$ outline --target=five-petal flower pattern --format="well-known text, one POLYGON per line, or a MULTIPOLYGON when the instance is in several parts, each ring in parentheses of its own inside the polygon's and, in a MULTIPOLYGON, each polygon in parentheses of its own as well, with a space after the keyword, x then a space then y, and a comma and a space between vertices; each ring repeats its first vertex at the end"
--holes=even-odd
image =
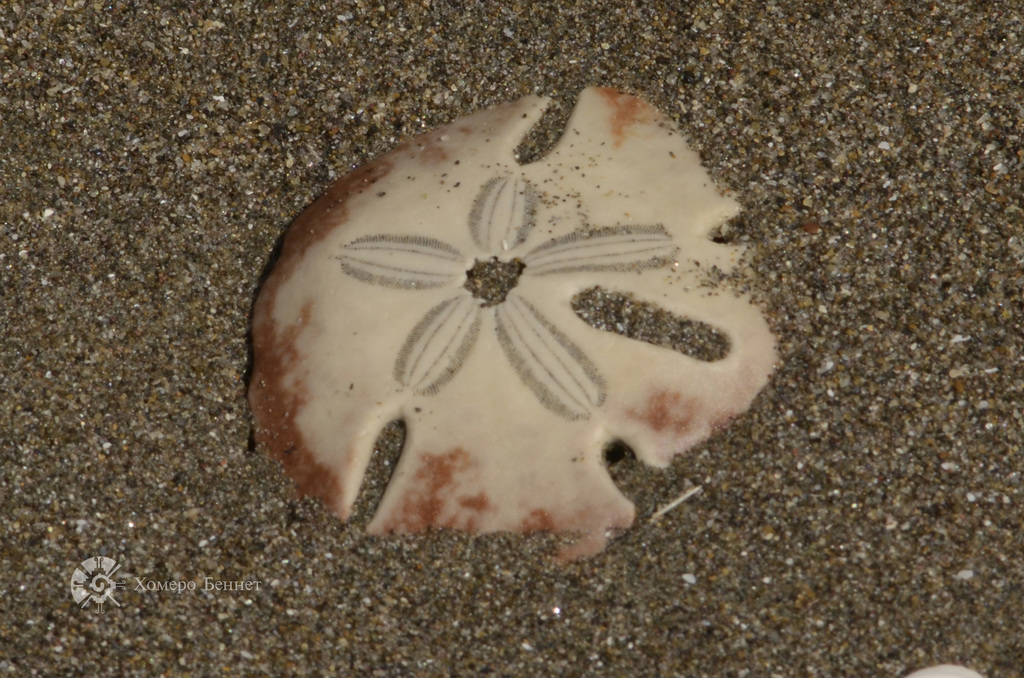
POLYGON ((479 339, 482 314, 490 313, 501 350, 520 379, 546 408, 567 419, 585 418, 605 400, 605 382, 591 358, 515 288, 520 276, 539 276, 601 271, 636 271, 662 266, 671 261, 678 249, 662 225, 636 225, 582 229, 528 248, 538 197, 536 188, 526 179, 506 175, 491 178, 482 184, 467 219, 473 243, 490 257, 477 258, 469 271, 462 270, 463 256, 456 247, 439 240, 412 235, 381 234, 361 237, 345 245, 340 260, 344 272, 367 283, 412 290, 447 286, 461 289, 428 310, 408 335, 395 361, 394 379, 422 395, 433 394, 454 378, 479 339))

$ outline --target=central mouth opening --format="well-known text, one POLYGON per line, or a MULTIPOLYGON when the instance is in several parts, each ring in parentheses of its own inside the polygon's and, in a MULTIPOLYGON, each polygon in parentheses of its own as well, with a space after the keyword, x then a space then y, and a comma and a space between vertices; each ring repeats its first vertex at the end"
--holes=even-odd
POLYGON ((467 272, 467 277, 464 286, 474 297, 483 301, 481 307, 491 307, 504 302, 509 292, 516 287, 519 278, 526 266, 518 257, 507 262, 500 261, 496 256, 485 260, 476 259, 472 267, 467 272))

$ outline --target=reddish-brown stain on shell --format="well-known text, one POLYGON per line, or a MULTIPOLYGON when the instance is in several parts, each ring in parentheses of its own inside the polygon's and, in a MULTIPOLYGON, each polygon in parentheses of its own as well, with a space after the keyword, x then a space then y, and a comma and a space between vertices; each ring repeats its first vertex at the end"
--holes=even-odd
POLYGON ((694 398, 685 397, 677 391, 660 390, 653 393, 649 396, 644 408, 640 411, 631 409, 626 412, 632 418, 640 421, 657 433, 671 432, 679 436, 686 434, 689 428, 701 409, 701 402, 694 398))
POLYGON ((282 331, 273 319, 278 288, 288 280, 308 249, 327 235, 334 227, 348 219, 346 204, 351 197, 366 190, 391 171, 391 162, 381 159, 362 167, 335 183, 292 223, 282 245, 280 257, 263 285, 253 311, 252 339, 254 356, 248 396, 257 423, 255 438, 257 444, 265 447, 270 456, 280 461, 296 484, 299 495, 318 497, 332 507, 341 491, 337 474, 316 460, 295 420, 307 400, 300 381, 285 379, 301 360, 296 344, 312 312, 313 302, 309 301, 302 308, 297 320, 282 331))
POLYGON ((489 500, 485 493, 482 492, 470 497, 464 497, 459 499, 459 504, 465 508, 473 511, 480 512, 490 509, 491 505, 489 500))
POLYGON ((445 149, 441 146, 437 144, 433 144, 426 146, 421 150, 420 157, 422 161, 428 164, 440 164, 448 160, 448 155, 445 149))
POLYGON ((518 531, 524 533, 528 533, 538 531, 552 531, 556 529, 556 523, 550 513, 546 510, 537 508, 531 511, 523 520, 518 531))
POLYGON ((255 437, 257 444, 266 448, 271 457, 281 462, 289 476, 295 481, 300 496, 315 496, 329 503, 340 491, 339 478, 329 468, 317 462, 315 456, 307 446, 302 433, 296 423, 296 415, 306 403, 307 397, 300 383, 290 386, 285 385, 283 376, 288 374, 289 366, 302 359, 296 348, 296 342, 311 312, 312 302, 307 302, 300 314, 300 321, 287 328, 284 332, 278 332, 266 314, 259 314, 258 320, 254 322, 253 338, 254 352, 260 356, 258 366, 254 364, 249 396, 250 404, 259 422, 255 437))
POLYGON ((611 132, 614 139, 614 146, 619 148, 628 134, 630 128, 635 125, 649 123, 656 111, 639 98, 608 88, 598 88, 598 93, 603 97, 613 110, 611 118, 611 132))
MULTIPOLYGON (((334 183, 290 225, 283 243, 280 257, 274 265, 273 273, 267 278, 260 293, 261 301, 264 296, 269 297, 265 305, 268 310, 272 309, 276 288, 290 277, 295 267, 304 257, 308 249, 329 234, 336 226, 348 220, 347 202, 353 197, 369 189, 392 171, 392 162, 386 158, 381 158, 357 169, 334 183)), ((256 313, 261 309, 258 303, 256 313)))
POLYGON ((433 132, 404 143, 394 150, 401 152, 403 151, 411 158, 427 166, 438 165, 449 160, 448 152, 443 143, 443 136, 437 132, 433 132))
POLYGON ((421 531, 429 527, 447 527, 472 531, 477 528, 477 515, 491 509, 491 502, 483 492, 467 496, 456 496, 460 485, 471 486, 480 484, 473 481, 476 474, 476 463, 471 455, 459 447, 443 454, 423 454, 414 478, 416 489, 405 496, 396 516, 384 527, 384 531, 404 533, 421 531), (460 509, 453 515, 445 516, 445 509, 451 506, 451 498, 460 509))

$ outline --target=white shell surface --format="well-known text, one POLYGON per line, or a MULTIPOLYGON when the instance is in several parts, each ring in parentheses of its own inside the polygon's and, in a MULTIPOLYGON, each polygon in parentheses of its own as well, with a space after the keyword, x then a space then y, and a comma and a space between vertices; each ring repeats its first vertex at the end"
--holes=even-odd
POLYGON ((582 92, 559 144, 541 161, 518 165, 513 150, 544 111, 547 99, 531 96, 465 117, 415 139, 341 179, 290 226, 280 257, 258 296, 253 319, 254 361, 250 392, 259 442, 284 465, 303 493, 319 496, 342 518, 349 516, 376 439, 389 420, 404 419, 407 432, 401 458, 368 531, 375 533, 412 532, 435 526, 474 531, 571 531, 585 536, 572 557, 602 549, 608 530, 631 525, 635 509, 614 485, 602 462, 602 450, 612 440, 624 440, 645 463, 661 467, 746 409, 767 380, 776 357, 773 338, 759 311, 745 298, 699 285, 702 271, 734 267, 739 249, 710 241, 707 234, 738 211, 737 203, 720 193, 673 123, 643 100, 611 90, 592 88, 582 92), (573 296, 596 285, 712 326, 730 339, 728 355, 711 363, 586 325, 571 308, 573 296), (471 291, 470 272, 491 261, 516 283, 503 298, 485 298, 471 291))

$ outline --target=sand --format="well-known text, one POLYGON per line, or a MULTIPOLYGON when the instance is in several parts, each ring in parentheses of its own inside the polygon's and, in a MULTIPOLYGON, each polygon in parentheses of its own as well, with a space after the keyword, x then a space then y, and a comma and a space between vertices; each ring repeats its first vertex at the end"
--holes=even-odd
POLYGON ((898 676, 935 663, 965 664, 991 678, 1024 675, 1024 421, 1024 213, 1023 12, 993 3, 944 4, 710 2, 678 10, 675 3, 486 3, 465 10, 454 3, 106 3, 71 1, 6 4, 0 11, 0 580, 0 668, 19 675, 294 674, 393 675, 898 676), (249 312, 264 269, 286 225, 336 178, 412 136, 475 110, 530 93, 552 95, 557 103, 521 155, 535 158, 552 142, 579 89, 597 83, 641 95, 678 121, 718 183, 733 190, 744 211, 718 237, 748 247, 749 270, 731 282, 759 299, 779 340, 780 366, 747 415, 662 472, 625 457, 611 467, 614 479, 638 507, 637 523, 598 556, 565 566, 553 561, 558 537, 450 533, 374 539, 362 533, 383 483, 371 474, 354 519, 343 524, 312 499, 299 500, 278 465, 252 446, 246 394, 249 312), (115 561, 124 584, 103 607, 75 604, 70 583, 76 566, 98 555, 115 561), (697 484, 702 491, 653 522, 653 512, 697 484))

